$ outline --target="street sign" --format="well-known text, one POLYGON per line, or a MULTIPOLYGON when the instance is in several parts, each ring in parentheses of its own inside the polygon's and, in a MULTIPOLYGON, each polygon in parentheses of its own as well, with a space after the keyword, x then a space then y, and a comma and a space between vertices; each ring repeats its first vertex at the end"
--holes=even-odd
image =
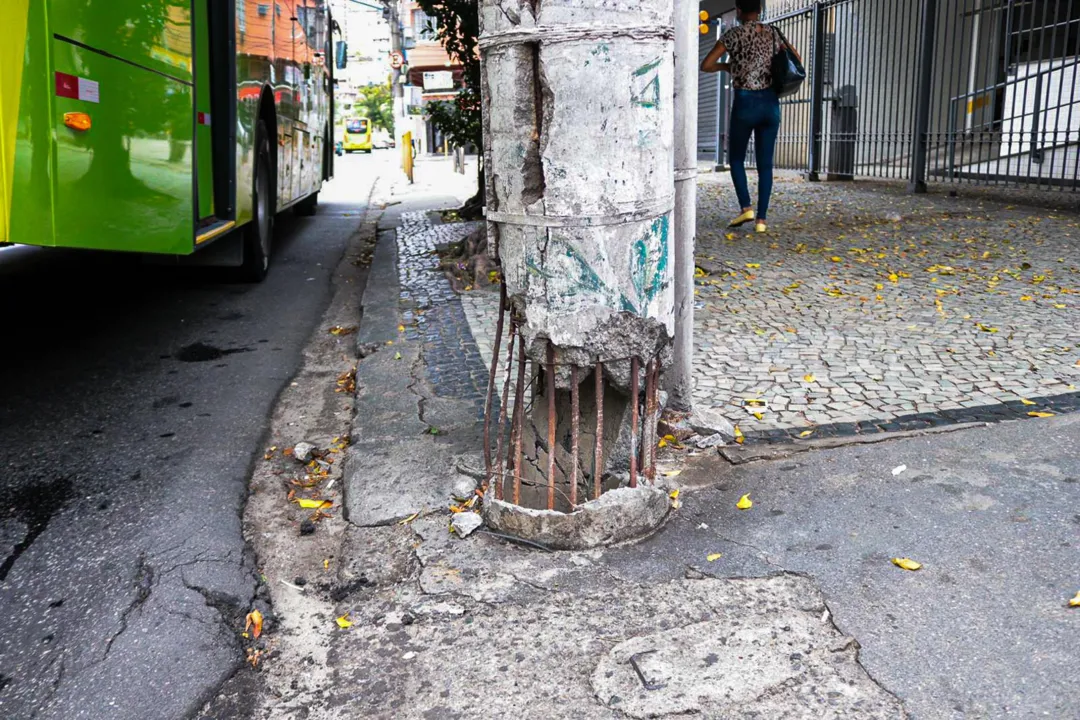
POLYGON ((390 57, 391 67, 395 69, 400 69, 404 63, 404 58, 400 52, 395 51, 390 53, 390 57))
POLYGON ((436 71, 432 72, 423 72, 423 87, 425 91, 440 90, 450 90, 454 88, 453 75, 452 71, 436 71))

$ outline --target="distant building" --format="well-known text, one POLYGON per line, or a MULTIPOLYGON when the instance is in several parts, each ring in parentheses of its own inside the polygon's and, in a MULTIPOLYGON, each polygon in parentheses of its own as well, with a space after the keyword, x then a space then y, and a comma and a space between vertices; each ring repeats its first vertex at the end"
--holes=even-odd
POLYGON ((419 6, 410 0, 402 0, 400 12, 406 60, 408 66, 407 83, 404 89, 404 111, 420 153, 442 153, 447 147, 445 138, 433 124, 425 120, 425 106, 431 101, 452 100, 463 86, 463 69, 460 64, 452 60, 438 39, 438 28, 434 18, 428 17, 419 6))

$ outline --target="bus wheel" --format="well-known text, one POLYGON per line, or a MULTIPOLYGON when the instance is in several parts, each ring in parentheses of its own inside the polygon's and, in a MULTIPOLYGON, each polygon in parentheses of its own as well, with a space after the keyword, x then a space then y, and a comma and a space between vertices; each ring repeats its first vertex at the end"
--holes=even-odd
POLYGON ((271 161, 269 141, 264 121, 259 120, 256 133, 256 150, 253 187, 253 217, 244 230, 243 262, 240 269, 241 277, 248 282, 261 282, 267 275, 271 251, 274 211, 273 185, 271 175, 273 167, 271 161))

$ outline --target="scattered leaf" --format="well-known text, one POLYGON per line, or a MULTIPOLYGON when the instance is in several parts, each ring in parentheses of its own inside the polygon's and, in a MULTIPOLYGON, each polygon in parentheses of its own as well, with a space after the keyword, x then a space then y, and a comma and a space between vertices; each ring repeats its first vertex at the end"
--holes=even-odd
POLYGON ((800 432, 798 436, 800 438, 806 438, 810 436, 814 433, 814 430, 807 430, 800 432))
POLYGON ((977 328, 983 332, 992 333, 997 333, 999 328, 988 326, 982 323, 976 323, 977 328))
POLYGON ((679 497, 680 491, 679 489, 674 489, 669 493, 669 497, 672 499, 676 499, 679 497))
POLYGON ((911 571, 919 570, 922 566, 922 564, 909 558, 892 558, 892 563, 900 568, 911 571))
POLYGON ((402 356, 400 352, 396 352, 394 356, 394 360, 401 360, 402 358, 402 356))
POLYGON ((1069 607, 1080 607, 1080 591, 1078 591, 1075 597, 1071 598, 1068 602, 1069 607))
POLYGON ((734 438, 736 443, 740 445, 744 443, 745 438, 740 428, 736 425, 734 429, 734 438))
MULTIPOLYGON (((710 553, 706 558, 708 562, 714 562, 722 557, 722 553, 710 553)), ((1080 593, 1078 593, 1078 597, 1080 597, 1080 593)))
MULTIPOLYGON (((661 473, 663 477, 674 477, 678 476, 682 471, 677 469, 675 470, 666 471, 661 473)), ((677 490, 672 492, 678 492, 677 490)))
POLYGON ((420 511, 419 511, 397 522, 400 525, 406 525, 417 519, 421 515, 420 511))
POLYGON ((336 622, 339 627, 343 629, 347 629, 353 625, 353 622, 349 618, 349 612, 347 612, 341 616, 336 618, 336 622))
POLYGON ((247 614, 244 631, 246 634, 251 628, 251 633, 254 639, 258 639, 261 635, 263 624, 263 617, 260 611, 255 609, 247 614))
POLYGON ((1056 414, 1052 412, 1036 411, 1031 411, 1026 414, 1031 417, 1044 418, 1052 417, 1056 414))
POLYGON ((329 559, 324 559, 323 563, 324 571, 328 571, 330 563, 329 559))
POLYGON ((746 263, 746 267, 750 269, 757 269, 761 267, 760 263, 746 263))
POLYGON ((1021 398, 1021 403, 1029 406, 1038 404, 1033 401, 1023 398, 1021 398))
POLYGON ((752 507, 753 503, 750 499, 749 494, 744 494, 739 500, 736 505, 737 508, 741 510, 746 510, 752 507))
POLYGON ((324 500, 303 498, 297 498, 296 501, 301 508, 308 509, 326 509, 332 507, 333 501, 328 499, 324 500))
POLYGON ((339 336, 349 335, 357 331, 357 326, 345 326, 335 325, 330 328, 329 331, 332 335, 339 336))
POLYGON ((812 372, 803 376, 803 380, 808 383, 816 383, 816 377, 812 372))
POLYGON ((401 333, 405 332, 405 327, 403 324, 399 324, 398 328, 398 332, 401 333))

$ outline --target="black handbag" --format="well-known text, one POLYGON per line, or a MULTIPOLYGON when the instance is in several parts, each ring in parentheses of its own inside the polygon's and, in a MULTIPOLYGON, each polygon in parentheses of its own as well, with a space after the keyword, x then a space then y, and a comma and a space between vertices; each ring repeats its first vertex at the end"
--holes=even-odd
POLYGON ((780 29, 772 25, 782 42, 782 45, 773 56, 770 68, 772 81, 771 86, 779 98, 790 95, 798 91, 806 77, 805 67, 794 52, 780 29))

